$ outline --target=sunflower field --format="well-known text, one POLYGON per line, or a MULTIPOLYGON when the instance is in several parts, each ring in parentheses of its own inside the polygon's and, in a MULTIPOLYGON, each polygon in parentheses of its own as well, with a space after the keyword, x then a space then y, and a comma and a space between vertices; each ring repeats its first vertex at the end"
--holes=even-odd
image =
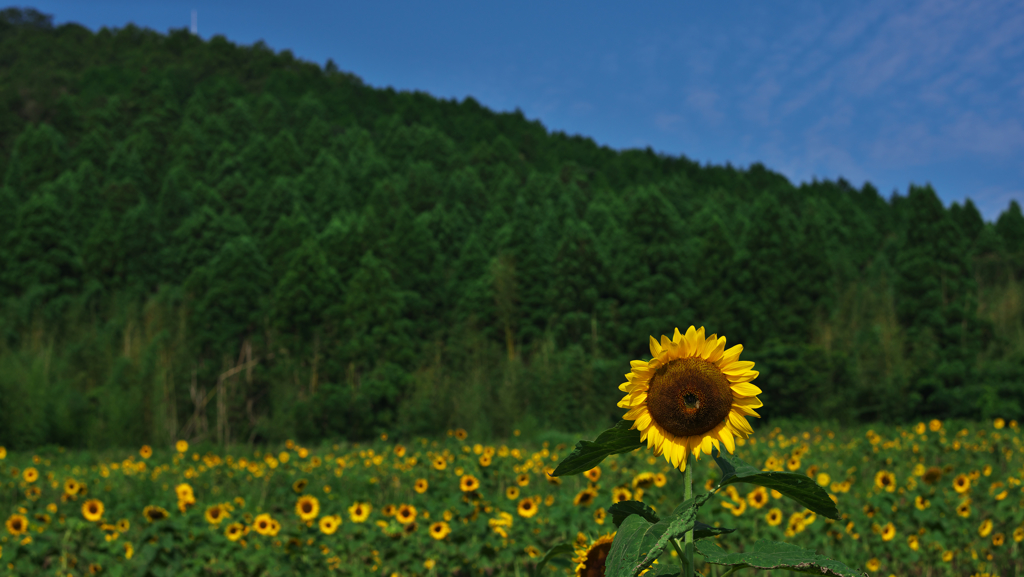
MULTIPOLYGON (((542 574, 581 574, 588 549, 606 546, 615 529, 609 508, 618 501, 637 500, 657 509, 680 498, 683 477, 664 460, 642 450, 611 457, 584 475, 562 478, 548 475, 572 447, 558 440, 481 444, 458 428, 439 440, 380 441, 309 448, 290 442, 276 450, 197 452, 184 441, 164 451, 145 446, 135 453, 117 455, 47 449, 34 454, 0 451, 0 503, 4 525, 0 542, 0 572, 15 575, 332 575, 529 575, 547 550, 562 544, 542 574)), ((911 428, 883 427, 834 430, 818 427, 779 426, 737 443, 737 454, 764 469, 805 473, 826 489, 844 513, 840 522, 822 519, 761 487, 743 494, 729 484, 701 513, 709 524, 743 530, 756 537, 788 541, 879 575, 1013 575, 1020 571, 1024 523, 1022 436, 1018 423, 997 419, 992 423, 924 421, 911 428)), ((709 458, 696 462, 695 483, 714 490, 718 469, 709 458)), ((727 551, 739 547, 725 534, 715 539, 727 551)), ((717 574, 697 558, 697 569, 705 576, 717 574)), ((667 553, 661 565, 676 567, 667 553)))

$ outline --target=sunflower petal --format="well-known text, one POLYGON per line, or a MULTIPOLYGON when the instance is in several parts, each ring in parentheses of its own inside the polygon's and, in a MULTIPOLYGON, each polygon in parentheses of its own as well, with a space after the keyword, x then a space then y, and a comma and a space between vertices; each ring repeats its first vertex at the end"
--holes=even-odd
POLYGON ((705 339, 703 344, 699 346, 699 351, 698 356, 706 359, 708 355, 713 349, 716 344, 717 346, 717 334, 712 334, 705 339))
POLYGON ((733 406, 742 406, 752 408, 758 408, 763 406, 763 404, 757 397, 753 397, 735 398, 734 396, 733 402, 733 406))
POLYGON ((749 383, 733 383, 731 386, 734 396, 745 397, 751 397, 762 393, 761 389, 754 385, 749 383))
POLYGON ((708 361, 714 363, 718 361, 724 353, 726 341, 726 337, 720 337, 717 341, 715 346, 708 355, 707 358, 708 361))
POLYGON ((649 429, 652 419, 649 412, 641 415, 636 419, 637 428, 645 431, 649 429))
POLYGON ((677 344, 681 344, 682 340, 682 334, 679 330, 677 326, 674 331, 673 337, 672 340, 677 344))
POLYGON ((658 341, 652 336, 650 336, 650 349, 652 357, 656 357, 662 352, 662 348, 658 341))
POLYGON ((753 434, 753 430, 749 423, 747 422, 745 417, 740 414, 737 411, 731 410, 728 417, 730 424, 734 430, 740 432, 745 437, 753 434))
POLYGON ((623 415, 622 419, 627 420, 636 420, 638 416, 648 411, 646 405, 642 405, 631 409, 624 415, 623 415))
POLYGON ((736 361, 721 368, 722 372, 728 375, 740 375, 752 369, 755 364, 753 361, 736 361))
POLYGON ((735 439, 729 426, 722 426, 718 433, 722 442, 730 454, 733 454, 735 450, 735 439))
POLYGON ((713 440, 711 436, 705 435, 701 440, 701 449, 704 454, 710 455, 714 446, 713 440))
POLYGON ((619 390, 625 392, 629 392, 633 385, 632 383, 628 382, 619 385, 619 390))
POLYGON ((667 350, 671 350, 674 344, 666 335, 662 335, 660 342, 662 349, 667 350))
POLYGON ((718 360, 720 368, 721 367, 727 366, 737 360, 742 352, 744 346, 738 344, 724 351, 722 358, 718 360))
POLYGON ((731 383, 739 383, 748 382, 756 379, 759 375, 759 371, 749 371, 739 375, 726 375, 728 379, 731 383))

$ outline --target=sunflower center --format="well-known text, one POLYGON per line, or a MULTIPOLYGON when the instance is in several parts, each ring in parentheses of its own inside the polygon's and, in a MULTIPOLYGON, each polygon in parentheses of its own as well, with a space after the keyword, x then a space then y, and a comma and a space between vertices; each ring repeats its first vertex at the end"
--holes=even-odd
POLYGON ((727 418, 732 406, 732 395, 729 381, 717 366, 700 358, 690 357, 672 361, 658 369, 650 379, 647 402, 648 409, 654 421, 668 432, 678 437, 700 435, 714 428, 727 418))
POLYGON ((612 544, 611 542, 596 545, 588 551, 581 576, 590 577, 604 577, 606 560, 612 544))
POLYGON ((303 512, 308 513, 312 512, 312 506, 310 503, 306 502, 302 504, 302 508, 303 512))

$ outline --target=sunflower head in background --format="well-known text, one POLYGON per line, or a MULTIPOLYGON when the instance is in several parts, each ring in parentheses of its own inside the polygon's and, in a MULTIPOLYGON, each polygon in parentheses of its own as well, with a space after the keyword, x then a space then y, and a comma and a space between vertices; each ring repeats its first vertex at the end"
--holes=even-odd
POLYGON ((632 427, 641 431, 641 437, 657 455, 663 454, 673 467, 685 470, 688 452, 699 458, 701 452, 710 455, 713 449, 724 445, 730 454, 734 452, 736 437, 747 438, 753 431, 745 417, 759 417, 755 410, 763 405, 756 396, 762 391, 750 382, 758 376, 751 361, 738 361, 743 345, 725 349, 726 338, 715 335, 705 337, 705 328, 695 329, 692 325, 684 335, 677 328, 672 339, 663 335, 660 342, 651 337, 650 346, 652 357, 651 361, 631 361, 631 371, 620 388, 626 394, 617 406, 627 410, 623 419, 635 421, 632 427))

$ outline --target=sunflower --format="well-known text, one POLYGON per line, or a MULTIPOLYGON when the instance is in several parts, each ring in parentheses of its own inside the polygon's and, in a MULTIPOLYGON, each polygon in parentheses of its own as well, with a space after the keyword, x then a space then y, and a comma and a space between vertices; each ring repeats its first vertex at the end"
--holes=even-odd
POLYGON ((236 522, 228 525, 225 530, 225 535, 229 540, 233 541, 237 541, 243 536, 244 532, 244 526, 240 523, 236 522))
POLYGON ((297 494, 301 494, 308 485, 308 481, 305 479, 298 479, 293 483, 292 488, 293 492, 297 494))
POLYGON ((7 520, 5 524, 8 532, 14 536, 18 536, 28 531, 28 521, 25 516, 18 514, 12 514, 7 520))
POLYGON ((395 515, 396 520, 401 524, 406 525, 414 522, 417 514, 416 508, 412 505, 404 504, 397 508, 395 515))
POLYGON ((641 472, 634 477, 632 481, 632 485, 635 490, 637 488, 646 489, 654 484, 654 474, 649 472, 641 472))
POLYGON ((613 503, 619 503, 619 502, 631 500, 633 496, 632 492, 628 488, 622 487, 618 487, 613 490, 613 503))
POLYGON ((326 515, 319 520, 319 528, 322 533, 326 535, 333 535, 342 522, 341 517, 337 515, 326 515))
POLYGON ((460 490, 466 493, 472 492, 479 488, 480 484, 478 479, 471 475, 463 475, 460 480, 460 490))
POLYGON ((130 528, 130 521, 127 519, 121 519, 117 521, 116 526, 117 530, 122 533, 126 533, 130 528))
POLYGON ((996 533, 992 539, 993 546, 999 547, 1003 545, 1005 541, 1005 535, 1002 533, 996 533))
POLYGON ((0 459, 5 459, 7 455, 7 451, 5 447, 4 446, 0 446, 0 459))
POLYGON ((440 471, 446 469, 447 465, 446 459, 442 456, 438 455, 433 459, 432 464, 434 469, 440 471))
POLYGON ((825 487, 829 486, 831 482, 831 478, 829 474, 823 472, 816 475, 816 481, 820 486, 825 487))
POLYGON ((757 509, 761 508, 768 503, 769 498, 767 490, 763 487, 759 486, 749 493, 747 497, 747 501, 750 506, 757 509))
POLYGON ((157 521, 168 518, 169 514, 167 510, 158 506, 146 506, 143 511, 143 514, 149 522, 157 521))
POLYGON ((875 486, 879 489, 890 493, 895 491, 896 487, 896 479, 894 474, 888 471, 882 470, 875 474, 875 486))
POLYGON ((771 508, 765 517, 769 525, 774 527, 779 525, 782 521, 783 517, 781 510, 777 508, 771 508))
POLYGON ((530 479, 529 475, 525 473, 521 473, 523 474, 518 475, 516 479, 516 483, 521 487, 525 487, 529 485, 530 479))
POLYGON ((221 505, 212 505, 206 509, 204 516, 207 522, 215 525, 220 523, 225 517, 229 516, 225 510, 221 505))
POLYGON ((650 337, 651 361, 631 361, 631 372, 625 377, 629 380, 618 387, 626 394, 619 403, 619 407, 628 410, 622 418, 635 421, 632 427, 641 431, 641 437, 657 455, 663 454, 672 466, 684 471, 690 451, 698 458, 701 452, 710 455, 713 449, 724 445, 730 454, 734 452, 736 437, 745 438, 754 433, 745 416, 760 417, 753 409, 763 406, 756 396, 761 390, 750 383, 759 373, 752 370, 754 362, 738 360, 742 344, 725 350, 726 338, 715 335, 705 338, 705 329, 691 326, 683 336, 677 328, 672 339, 663 335, 660 343, 650 337))
POLYGON ((922 475, 922 481, 928 484, 934 484, 940 480, 942 475, 942 468, 933 466, 926 469, 922 475))
POLYGON ((271 536, 276 536, 281 529, 281 525, 276 519, 272 519, 271 522, 269 532, 268 534, 271 536))
POLYGON ((987 537, 991 532, 993 528, 993 522, 989 519, 985 519, 980 525, 978 531, 979 536, 983 538, 987 537))
POLYGON ((930 505, 930 500, 927 499, 920 495, 915 497, 915 507, 919 510, 923 510, 927 509, 930 505))
POLYGON ((459 428, 455 430, 454 435, 456 439, 461 441, 465 440, 468 436, 467 432, 463 429, 459 428))
POLYGON ((481 467, 487 467, 491 465, 492 459, 491 455, 487 454, 484 454, 479 457, 478 461, 481 467))
POLYGON ((366 521, 372 511, 372 506, 368 503, 356 502, 348 508, 351 521, 358 523, 362 523, 366 521))
POLYGON ((914 551, 918 551, 920 545, 919 540, 917 535, 909 535, 907 538, 908 547, 914 551))
POLYGON ((33 483, 38 479, 39 475, 38 470, 33 467, 29 467, 24 470, 22 475, 25 482, 29 483, 33 483))
POLYGON ((801 459, 797 456, 792 456, 786 460, 786 468, 790 471, 797 471, 801 466, 801 459))
POLYGON ((193 489, 188 483, 181 483, 174 488, 179 502, 190 503, 195 503, 195 499, 193 489))
POLYGON ((957 493, 962 494, 967 492, 970 488, 971 483, 970 479, 967 475, 963 474, 959 474, 953 481, 953 487, 957 493))
POLYGON ((104 510, 104 505, 99 499, 88 499, 83 505, 81 510, 84 518, 89 521, 99 521, 102 517, 104 510))
POLYGON ((430 524, 429 532, 431 537, 436 540, 444 540, 451 532, 451 528, 446 522, 441 521, 430 524))
POLYGON ((659 488, 664 487, 667 483, 667 477, 661 473, 657 473, 654 477, 654 485, 659 488))
POLYGON ((1024 541, 1024 527, 1019 527, 1014 530, 1012 535, 1015 542, 1019 542, 1024 541))
POLYGON ((261 535, 271 535, 273 523, 273 520, 268 513, 262 513, 255 518, 253 525, 254 529, 261 535))
POLYGON ((76 480, 69 478, 64 481, 64 493, 69 496, 76 496, 79 492, 82 487, 76 480))
POLYGON ((599 466, 596 466, 591 469, 587 470, 584 474, 588 479, 591 483, 597 483, 601 476, 601 470, 599 466))
POLYGON ((942 561, 947 563, 951 562, 954 556, 954 552, 948 550, 943 552, 942 557, 942 561))
POLYGON ((175 445, 176 451, 183 454, 188 450, 189 445, 186 440, 178 440, 175 445))
POLYGON ((415 491, 420 494, 425 493, 428 489, 429 485, 427 479, 420 478, 415 481, 414 486, 415 491))
POLYGON ((896 535, 896 531, 894 526, 891 521, 881 528, 880 534, 883 541, 889 541, 893 539, 896 535))
POLYGON ((403 458, 406 453, 406 448, 402 444, 397 444, 393 449, 395 456, 399 458, 403 458))
POLYGON ((152 455, 152 448, 148 445, 143 445, 139 451, 140 456, 144 459, 149 459, 152 455))
POLYGON ((875 572, 879 570, 881 564, 878 558, 872 558, 866 562, 865 566, 868 571, 875 572))
POLYGON ((603 525, 605 521, 607 514, 606 510, 603 508, 599 508, 594 511, 594 521, 599 525, 603 525))
POLYGON ((970 504, 969 500, 958 505, 956 509, 957 514, 963 518, 969 518, 971 511, 970 504))
POLYGON ((590 506, 596 498, 598 494, 595 489, 588 487, 580 491, 574 498, 573 503, 576 506, 590 506))
POLYGON ((526 518, 532 518, 537 512, 537 506, 531 498, 527 497, 520 500, 518 504, 517 511, 520 516, 526 518))
POLYGON ((575 571, 576 577, 603 577, 605 574, 605 563, 611 548, 615 533, 611 533, 599 537, 588 545, 582 546, 578 546, 575 550, 576 555, 573 560, 577 565, 575 571))
POLYGON ((133 545, 129 542, 124 542, 125 554, 125 560, 129 560, 133 557, 134 553, 134 549, 133 545))

